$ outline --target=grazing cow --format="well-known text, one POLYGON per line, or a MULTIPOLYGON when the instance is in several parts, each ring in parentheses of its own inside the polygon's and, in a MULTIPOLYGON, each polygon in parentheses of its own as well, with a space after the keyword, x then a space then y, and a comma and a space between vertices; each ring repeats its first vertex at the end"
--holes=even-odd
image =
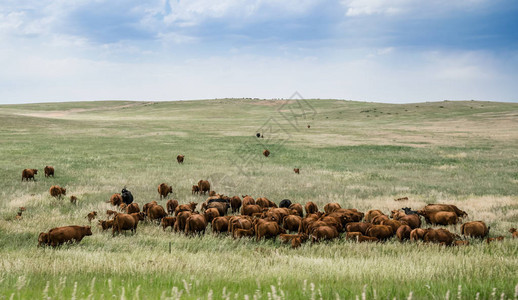
POLYGON ((407 197, 400 197, 402 198, 393 199, 396 201, 406 201, 410 199, 407 197))
POLYGON ((215 196, 216 196, 216 192, 214 190, 210 190, 212 191, 209 191, 209 195, 210 197, 215 196))
POLYGON ((305 206, 306 216, 310 214, 314 214, 314 213, 318 212, 318 207, 315 203, 310 201, 311 202, 307 202, 305 206))
POLYGON ((454 225, 458 223, 459 219, 456 213, 455 212, 447 211, 437 211, 439 212, 427 213, 429 212, 424 212, 423 216, 424 216, 426 221, 428 224, 441 225, 454 225))
POLYGON ((247 215, 246 217, 240 216, 234 216, 229 219, 229 231, 232 232, 236 229, 252 229, 253 225, 251 220, 247 215))
POLYGON ((319 226, 315 228, 314 229, 311 234, 312 240, 314 242, 318 242, 322 240, 331 240, 338 237, 339 233, 337 229, 333 226, 319 226))
POLYGON ((385 220, 381 222, 381 225, 386 225, 391 226, 394 233, 398 230, 397 229, 403 225, 400 221, 394 220, 392 220, 388 219, 390 220, 385 220))
POLYGON ((212 229, 213 233, 217 233, 226 232, 229 230, 229 218, 225 217, 215 217, 212 221, 212 229))
POLYGON ((404 211, 406 215, 409 215, 418 214, 418 212, 408 207, 405 207, 401 209, 404 211))
POLYGON ((190 204, 183 204, 176 207, 175 211, 175 215, 178 216, 180 212, 186 211, 193 212, 195 211, 197 204, 198 203, 192 202, 188 203, 190 204))
POLYGON ((243 200, 242 201, 242 205, 243 207, 247 205, 254 205, 256 204, 254 199, 250 196, 246 195, 242 195, 243 200))
POLYGON ((292 239, 291 244, 292 249, 294 249, 300 247, 303 241, 302 237, 299 237, 292 239))
POLYGON ((183 232, 185 229, 187 219, 192 215, 192 212, 190 211, 182 211, 178 213, 176 217, 177 219, 174 226, 174 230, 177 232, 183 232))
POLYGON ((166 228, 170 226, 171 227, 171 231, 173 231, 176 220, 176 217, 168 216, 161 218, 161 224, 163 228, 164 232, 166 228))
POLYGON ((361 243, 362 242, 377 242, 380 240, 376 237, 364 236, 362 235, 357 238, 357 241, 361 243))
POLYGON ((207 225, 207 221, 203 215, 199 214, 192 214, 191 216, 187 218, 186 223, 185 230, 185 234, 189 234, 193 235, 201 232, 201 233, 205 234, 205 232, 207 225))
POLYGON ((487 238, 486 241, 487 244, 490 244, 491 242, 498 241, 503 241, 504 239, 504 237, 503 236, 500 236, 492 238, 487 238))
POLYGON ((190 192, 194 195, 195 194, 199 194, 200 189, 199 189, 198 185, 193 185, 192 187, 192 191, 190 192))
POLYGON ((302 217, 293 215, 289 215, 283 218, 283 226, 286 231, 288 231, 297 232, 301 224, 302 217))
POLYGON ((490 228, 490 227, 486 225, 483 221, 470 221, 472 222, 467 222, 461 225, 461 234, 465 235, 466 236, 477 238, 483 238, 487 236, 489 232, 490 228))
POLYGON ((74 242, 78 243, 86 236, 92 235, 91 226, 66 226, 64 227, 59 227, 51 229, 48 234, 48 239, 52 248, 69 242, 74 242))
POLYGON ((49 237, 48 233, 42 232, 41 232, 38 237, 38 247, 49 245, 50 245, 49 237))
POLYGON ((240 238, 247 236, 248 237, 252 237, 254 236, 254 232, 253 229, 237 229, 233 232, 233 236, 235 239, 240 238))
POLYGON ((139 213, 140 211, 140 209, 138 203, 132 203, 128 205, 127 205, 125 209, 127 214, 139 213))
POLYGON ((509 231, 512 235, 513 238, 518 238, 518 232, 516 228, 510 228, 509 231))
POLYGON ((228 209, 230 206, 228 202, 212 202, 207 205, 207 210, 213 208, 217 210, 220 217, 221 216, 226 216, 228 212, 228 209))
POLYGON ((147 216, 148 212, 148 209, 152 207, 153 206, 159 204, 155 201, 151 201, 151 202, 144 204, 143 209, 142 207, 142 212, 144 212, 147 216))
POLYGON ((366 235, 367 229, 373 225, 371 223, 361 222, 351 222, 346 225, 346 231, 349 232, 360 232, 364 235, 366 235))
POLYGON ((121 203, 119 206, 119 210, 122 211, 126 211, 126 209, 128 205, 124 204, 126 203, 121 203))
POLYGON ((402 242, 405 240, 409 240, 412 229, 410 226, 406 225, 401 225, 396 231, 396 235, 400 242, 402 242))
POLYGON ((63 196, 61 195, 66 195, 66 189, 58 186, 56 185, 52 185, 49 190, 49 194, 53 197, 57 197, 60 198, 63 196))
POLYGON ((423 237, 424 242, 439 243, 439 244, 448 246, 452 245, 455 239, 455 235, 447 230, 442 228, 440 229, 428 229, 424 230, 426 231, 423 237))
POLYGON ((26 181, 29 181, 31 178, 34 182, 35 181, 35 177, 33 176, 37 175, 38 170, 36 169, 24 169, 22 172, 22 182, 25 178, 26 181))
POLYGON ((70 202, 73 204, 77 204, 77 197, 73 195, 71 195, 70 198, 70 202))
POLYGON ((384 221, 386 221, 390 220, 388 216, 384 215, 379 215, 373 218, 371 223, 377 225, 382 225, 380 224, 384 221))
POLYGON ((260 138, 261 134, 260 133, 256 133, 256 137, 259 138, 260 138))
POLYGON ((172 186, 170 186, 165 183, 161 183, 158 187, 158 192, 160 196, 160 199, 165 198, 171 193, 172 195, 173 191, 172 186))
POLYGON ((413 229, 410 234, 410 240, 413 241, 418 241, 419 239, 423 240, 424 234, 425 236, 426 230, 425 229, 417 228, 415 229, 413 229))
POLYGON ((309 130, 311 126, 308 124, 307 127, 309 130))
POLYGON ((448 204, 428 204, 428 205, 424 207, 422 211, 417 211, 421 213, 423 211, 428 214, 443 211, 455 212, 458 217, 464 217, 468 214, 464 211, 460 210, 457 206, 448 204))
POLYGON ((298 168, 294 168, 294 172, 297 174, 300 174, 300 169, 298 168))
POLYGON ((263 208, 258 205, 245 205, 247 206, 243 206, 243 207, 241 210, 241 214, 244 215, 252 216, 252 214, 257 213, 261 213, 263 208))
POLYGON ((130 205, 133 201, 133 197, 130 191, 125 188, 123 188, 121 192, 122 202, 126 204, 126 205, 130 205))
POLYGON ((291 200, 287 199, 284 199, 280 201, 279 206, 281 208, 290 208, 290 207, 292 204, 291 200))
POLYGON ((181 164, 184 162, 184 158, 185 156, 180 154, 180 155, 177 156, 177 161, 180 165, 181 164))
POLYGON ((270 205, 271 201, 265 197, 260 197, 255 200, 255 204, 258 205, 263 208, 267 208, 271 206, 270 205))
POLYGON ((286 231, 282 228, 281 228, 277 222, 264 222, 266 223, 258 224, 256 227, 256 241, 258 241, 262 238, 271 238, 275 239, 278 234, 282 233, 286 233, 286 231))
POLYGON ((208 223, 211 223, 215 218, 220 216, 219 212, 217 208, 209 208, 205 211, 204 215, 208 223))
POLYGON ((231 206, 232 210, 232 213, 236 213, 239 212, 240 208, 241 208, 242 202, 239 196, 233 196, 230 201, 231 206))
POLYGON ((385 214, 379 210, 369 210, 365 215, 365 221, 368 223, 372 223, 373 219, 378 216, 383 215, 385 214))
POLYGON ((289 209, 294 211, 301 217, 305 216, 303 214, 303 208, 301 204, 297 203, 294 203, 289 206, 289 209))
POLYGON ((44 170, 45 176, 46 177, 50 177, 50 176, 54 177, 54 168, 51 166, 45 166, 44 170))
POLYGON ((308 237, 306 234, 280 234, 279 237, 280 242, 283 243, 288 243, 295 238, 302 237, 303 237, 305 241, 308 237))
POLYGON ((210 188, 211 186, 209 182, 210 181, 204 180, 200 180, 198 183, 199 193, 207 194, 205 193, 210 192, 210 188))
POLYGON ((115 232, 118 232, 119 234, 123 231, 130 230, 133 232, 131 233, 136 233, 137 228, 139 221, 143 221, 144 219, 144 213, 138 212, 134 212, 136 213, 126 214, 117 214, 114 219, 113 227, 112 232, 112 236, 115 236, 115 232))
POLYGON ((340 209, 341 209, 341 206, 337 203, 328 203, 324 206, 324 210, 326 214, 328 214, 340 209))
POLYGON ((266 149, 263 151, 263 155, 266 157, 268 157, 270 155, 270 151, 266 149))
POLYGON ((357 240, 358 237, 363 235, 362 234, 361 232, 347 232, 346 235, 346 239, 349 240, 357 240))
POLYGON ((91 220, 95 219, 97 215, 97 212, 95 211, 91 211, 93 212, 87 213, 89 214, 85 217, 88 218, 89 223, 91 223, 91 220))
POLYGON ((171 215, 174 213, 179 204, 177 200, 173 199, 171 199, 167 201, 166 206, 168 214, 171 215))
POLYGON ((103 231, 104 231, 108 229, 113 227, 114 220, 100 220, 98 221, 103 231))
POLYGON ((407 215, 400 217, 396 217, 395 219, 403 223, 403 222, 410 226, 413 229, 422 227, 421 226, 421 220, 418 214, 411 214, 411 215, 407 215))
POLYGON ((455 240, 453 245, 458 246, 465 246, 469 245, 469 241, 463 240, 455 240))
POLYGON ((379 239, 380 240, 386 240, 390 238, 390 237, 394 235, 394 232, 391 226, 385 225, 373 225, 367 229, 366 234, 368 236, 375 237, 379 239))
POLYGON ((114 193, 110 198, 110 203, 114 206, 119 206, 122 202, 122 197, 120 193, 114 193))
POLYGON ((160 224, 161 219, 167 216, 167 214, 164 208, 160 205, 154 205, 150 207, 149 207, 147 212, 146 214, 149 219, 153 221, 154 220, 158 221, 160 224))

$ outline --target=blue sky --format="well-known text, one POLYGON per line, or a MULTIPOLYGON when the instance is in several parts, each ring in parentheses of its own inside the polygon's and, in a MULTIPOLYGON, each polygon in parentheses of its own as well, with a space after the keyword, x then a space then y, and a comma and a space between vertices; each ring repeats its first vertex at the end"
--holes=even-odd
POLYGON ((406 0, 345 0, 341 1, 295 0, 216 1, 200 0, 183 1, 169 0, 136 1, 132 0, 57 0, 53 1, 1 0, 0 8, 0 103, 91 100, 167 100, 233 97, 285 98, 297 91, 306 98, 332 98, 387 102, 410 102, 471 99, 518 102, 518 0, 435 0, 428 1, 406 0))

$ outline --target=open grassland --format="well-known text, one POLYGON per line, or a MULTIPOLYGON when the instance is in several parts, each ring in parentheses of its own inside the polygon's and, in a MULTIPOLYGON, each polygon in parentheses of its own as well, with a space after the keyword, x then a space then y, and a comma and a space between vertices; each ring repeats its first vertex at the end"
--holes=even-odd
MULTIPOLYGON (((223 100, 172 102, 106 102, 60 103, 0 106, 0 298, 111 298, 146 299, 169 298, 335 298, 348 299, 358 297, 385 299, 462 297, 468 299, 518 299, 518 240, 511 240, 507 229, 518 226, 518 104, 466 101, 398 105, 327 100, 291 101, 223 100), (307 243, 295 250, 273 241, 234 240, 226 236, 216 237, 208 233, 202 237, 188 238, 152 224, 141 224, 136 235, 129 234, 115 237, 97 228, 79 244, 55 249, 36 249, 38 233, 57 226, 87 224, 86 213, 96 210, 103 217, 110 196, 126 185, 140 205, 153 200, 159 201, 157 186, 163 182, 173 185, 175 199, 181 203, 205 201, 205 197, 191 195, 190 186, 201 179, 209 179, 217 192, 229 195, 265 196, 277 203, 286 197, 297 203, 316 202, 322 210, 324 203, 335 202, 364 211, 376 208, 385 212, 406 206, 418 209, 427 203, 444 202, 455 204, 470 215, 465 221, 482 220, 491 226, 490 236, 506 235, 504 242, 488 244, 473 239, 470 246, 458 248, 391 241, 383 244, 358 244, 342 239, 329 243, 315 244, 307 243), (67 194, 78 196, 78 205, 49 197, 48 188, 55 184, 66 187, 67 194), (37 182, 20 182, 23 168, 38 168, 37 182), (44 178, 43 171, 45 164, 56 167, 56 178, 44 178), (14 219, 19 206, 27 207, 22 220, 14 219), (175 158, 180 153, 186 156, 184 165, 177 164, 175 158), (266 147, 273 153, 268 159, 260 154, 266 147), (409 202, 395 202, 394 198, 409 196, 409 202), (255 132, 263 132, 265 139, 256 139, 255 132), (293 174, 294 167, 300 168, 301 175, 293 174)), ((457 234, 461 226, 447 226, 457 234)))

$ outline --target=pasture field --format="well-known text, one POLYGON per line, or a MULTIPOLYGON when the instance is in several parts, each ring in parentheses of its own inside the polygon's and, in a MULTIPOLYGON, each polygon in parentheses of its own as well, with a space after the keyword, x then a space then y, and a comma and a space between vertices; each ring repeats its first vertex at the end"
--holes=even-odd
MULTIPOLYGON (((408 299, 518 299, 518 240, 510 239, 509 227, 518 227, 518 104, 474 101, 407 104, 386 104, 331 100, 283 101, 240 99, 164 102, 79 102, 0 106, 0 299, 157 299, 196 298, 227 299, 408 299), (204 236, 189 238, 149 223, 140 224, 137 233, 112 237, 110 232, 103 232, 92 223, 93 234, 79 244, 52 249, 36 247, 38 233, 60 225, 88 225, 87 213, 96 210, 104 220, 110 195, 127 186, 140 205, 153 200, 165 206, 165 200, 159 200, 157 186, 164 181, 174 187, 174 197, 181 203, 205 201, 206 197, 191 194, 191 186, 201 179, 209 179, 217 192, 229 195, 264 196, 277 203, 286 198, 299 203, 316 202, 321 210, 326 202, 339 202, 342 206, 361 210, 380 209, 386 212, 406 206, 418 209, 429 203, 452 203, 470 214, 464 221, 482 220, 491 226, 490 237, 505 235, 505 241, 489 244, 475 239, 467 247, 448 247, 391 241, 380 244, 358 244, 344 239, 318 244, 307 243, 295 250, 276 241, 234 240, 227 236, 213 236, 209 230, 204 236), (67 188, 67 199, 50 198, 48 190, 54 183, 67 188), (26 168, 39 169, 35 182, 21 182, 21 171, 26 168), (44 178, 45 164, 56 168, 56 178, 44 178), (14 219, 20 206, 27 207, 21 220, 14 219), (185 164, 176 164, 176 154, 185 154, 185 164), (67 201, 70 194, 79 197, 76 207, 67 201), (266 146, 273 153, 267 159, 260 154, 266 146), (393 199, 408 196, 409 201, 397 202, 393 199), (255 138, 255 132, 263 132, 265 139, 255 138), (299 176, 292 171, 300 167, 299 176)), ((461 226, 447 226, 458 234, 461 226)))

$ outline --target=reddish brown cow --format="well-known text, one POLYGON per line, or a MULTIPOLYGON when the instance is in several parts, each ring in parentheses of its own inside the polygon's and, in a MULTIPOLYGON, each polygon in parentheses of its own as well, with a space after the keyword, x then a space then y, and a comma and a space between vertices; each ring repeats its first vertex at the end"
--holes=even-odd
POLYGON ((38 237, 38 247, 43 246, 50 245, 49 237, 48 233, 42 232, 41 232, 38 237))
POLYGON ((263 154, 266 158, 267 157, 270 155, 270 151, 266 149, 264 151, 263 149, 263 154))
POLYGON ((294 203, 289 206, 289 209, 296 212, 298 216, 303 217, 303 208, 301 204, 297 203, 294 203))
POLYGON ((229 218, 225 217, 217 217, 212 220, 212 229, 213 233, 216 233, 227 232, 229 228, 229 218))
POLYGON ((50 176, 54 177, 54 168, 51 166, 45 166, 44 170, 45 176, 46 177, 50 177, 50 176))
POLYGON ((418 241, 419 239, 423 240, 424 234, 425 236, 426 230, 425 229, 417 228, 415 229, 413 229, 410 234, 410 240, 413 241, 418 241))
POLYGON ((177 219, 174 226, 174 230, 177 232, 182 232, 185 230, 186 224, 187 219, 192 215, 192 212, 190 211, 182 211, 177 214, 177 219))
POLYGON ((159 222, 160 224, 161 219, 167 216, 167 214, 164 208, 160 205, 154 205, 149 208, 148 209, 147 214, 146 214, 149 219, 153 221, 155 220, 159 222))
POLYGON ((378 216, 383 215, 385 215, 379 210, 370 210, 366 213, 365 217, 365 221, 369 223, 372 223, 373 219, 378 216))
POLYGON ((125 209, 127 214, 139 213, 140 211, 139 204, 134 202, 129 205, 127 205, 125 209))
POLYGON ((171 227, 171 231, 173 231, 176 220, 176 217, 168 216, 162 218, 161 222, 161 226, 162 225, 164 232, 166 228, 170 226, 171 227))
POLYGON ((452 245, 455 239, 455 237, 452 233, 445 229, 426 229, 426 231, 423 237, 424 242, 438 243, 444 245, 448 245, 446 246, 452 245))
POLYGON ((300 169, 298 168, 294 168, 294 172, 297 174, 300 174, 300 169))
POLYGON ((199 214, 193 214, 186 220, 185 233, 185 234, 189 234, 193 235, 199 233, 205 234, 206 226, 207 228, 207 221, 203 215, 199 214))
POLYGON ((360 235, 361 237, 362 235, 362 233, 360 232, 347 232, 346 235, 346 239, 349 240, 354 240, 356 241, 360 235))
POLYGON ((518 238, 518 232, 516 228, 510 228, 509 231, 512 235, 512 238, 518 238))
POLYGON ((233 237, 237 239, 237 238, 241 238, 245 236, 252 237, 254 236, 254 232, 253 229, 236 229, 233 233, 233 237))
POLYGON ((253 225, 251 220, 249 217, 237 216, 233 216, 229 221, 229 231, 232 232, 236 229, 252 229, 253 225))
POLYGON ((379 240, 379 239, 375 237, 365 236, 361 235, 363 236, 359 236, 357 241, 360 242, 378 242, 379 240))
POLYGON ((96 218, 97 214, 97 212, 95 211, 93 211, 89 213, 88 214, 86 217, 88 220, 90 224, 92 220, 96 218))
POLYGON ((158 187, 158 192, 160 196, 160 199, 165 198, 171 193, 173 193, 173 191, 172 186, 170 186, 165 183, 161 183, 158 187))
POLYGON ((288 231, 297 232, 301 224, 301 222, 302 218, 298 216, 293 215, 289 215, 283 218, 283 226, 286 231, 288 231))
POLYGON ((122 202, 122 197, 120 193, 115 193, 117 194, 113 194, 110 198, 110 203, 114 206, 119 206, 122 202))
POLYGON ((231 206, 232 210, 232 213, 238 213, 241 207, 242 203, 242 202, 239 196, 233 196, 230 201, 231 206))
POLYGON ((77 202, 77 197, 73 195, 70 196, 70 201, 72 204, 76 204, 77 202))
POLYGON ((173 215, 173 214, 178 206, 179 205, 178 201, 174 199, 171 199, 167 201, 166 205, 167 211, 169 215, 173 215))
POLYGON ((406 225, 403 225, 399 227, 396 232, 396 235, 400 242, 402 242, 405 240, 411 239, 410 238, 410 236, 412 229, 410 226, 406 225))
POLYGON ((151 202, 144 204, 143 208, 142 209, 142 210, 147 216, 149 208, 151 208, 153 206, 159 204, 155 201, 151 201, 151 202))
POLYGON ((217 208, 210 208, 205 211, 204 215, 207 221, 207 222, 211 223, 215 218, 220 216, 219 212, 217 208))
POLYGON ((104 231, 108 229, 113 227, 114 220, 100 220, 98 221, 103 231, 104 231))
POLYGON ((395 219, 401 222, 405 222, 408 225, 413 229, 421 227, 421 220, 419 216, 420 215, 414 214, 410 215, 398 216, 397 215, 395 219))
POLYGON ((181 164, 184 162, 184 158, 185 156, 180 154, 180 155, 177 156, 177 161, 180 165, 181 164))
POLYGON ((286 231, 282 228, 281 228, 277 222, 264 222, 266 223, 259 224, 257 225, 256 230, 256 241, 258 241, 262 238, 271 238, 275 239, 277 235, 281 234, 282 233, 286 233, 286 231))
POLYGON ((313 214, 317 212, 318 212, 318 207, 315 203, 310 201, 311 202, 307 202, 305 206, 306 215, 313 214))
POLYGON ((207 194, 205 193, 210 192, 210 185, 209 181, 204 180, 200 180, 198 183, 199 193, 207 194))
POLYGON ((195 194, 199 194, 199 190, 200 191, 198 186, 197 185, 193 185, 192 188, 192 192, 190 193, 195 194))
POLYGON ((455 212, 445 211, 437 211, 439 212, 431 213, 425 213, 424 216, 428 224, 441 225, 455 225, 460 220, 455 212))
POLYGON ((136 233, 137 228, 139 221, 145 220, 144 219, 144 214, 139 212, 134 212, 136 213, 126 214, 117 214, 114 219, 112 231, 112 236, 115 236, 115 232, 118 232, 119 234, 123 231, 130 230, 133 232, 131 233, 136 233))
POLYGON ((329 214, 341 208, 341 206, 337 203, 329 203, 325 205, 324 208, 325 213, 329 214))
POLYGON ((453 245, 458 246, 465 246, 469 245, 469 241, 463 240, 455 240, 453 245))
POLYGON ((375 237, 380 240, 386 240, 390 238, 394 233, 392 227, 387 225, 373 225, 366 231, 366 235, 368 236, 375 237))
POLYGON ((385 220, 381 222, 381 225, 386 225, 391 226, 394 233, 396 232, 399 227, 403 225, 402 223, 396 220, 392 220, 388 219, 390 220, 385 220))
POLYGON ((371 223, 359 222, 351 222, 353 223, 348 223, 346 226, 346 231, 349 232, 360 232, 364 235, 366 235, 366 232, 369 227, 373 225, 371 223))
POLYGON ((255 213, 260 213, 262 212, 262 208, 258 205, 245 205, 247 206, 243 206, 242 210, 241 208, 241 213, 242 215, 246 215, 250 216, 255 213))
POLYGON ((193 211, 196 209, 197 203, 193 202, 188 203, 190 204, 183 204, 176 207, 175 211, 175 215, 178 216, 179 213, 183 211, 195 212, 193 211))
POLYGON ((86 236, 92 235, 91 226, 66 226, 64 227, 59 227, 51 229, 48 234, 48 239, 51 246, 54 247, 70 242, 74 242, 78 243, 86 236))
POLYGON ((339 236, 339 232, 338 231, 335 227, 331 226, 320 226, 316 228, 312 231, 311 235, 313 242, 318 242, 324 240, 331 240, 338 237, 339 236))
POLYGON ((472 237, 479 238, 483 238, 488 235, 488 233, 490 229, 483 221, 471 221, 473 222, 468 222, 461 225, 461 234, 472 237))
POLYGON ((34 182, 35 181, 35 177, 33 177, 37 174, 38 170, 36 169, 24 169, 22 172, 22 180, 23 182, 25 178, 26 181, 29 181, 31 178, 34 182))
POLYGON ((58 186, 56 185, 54 185, 50 187, 49 192, 52 197, 56 197, 60 198, 63 196, 61 195, 66 195, 66 189, 58 186))
POLYGON ((429 204, 422 209, 424 210, 419 211, 420 214, 425 213, 425 214, 429 214, 444 211, 449 212, 453 212, 459 217, 464 217, 468 214, 464 211, 460 210, 457 206, 449 204, 429 204))
POLYGON ((254 205, 256 204, 254 199, 251 196, 246 195, 242 196, 243 200, 242 201, 242 205, 243 207, 249 205, 254 205))

